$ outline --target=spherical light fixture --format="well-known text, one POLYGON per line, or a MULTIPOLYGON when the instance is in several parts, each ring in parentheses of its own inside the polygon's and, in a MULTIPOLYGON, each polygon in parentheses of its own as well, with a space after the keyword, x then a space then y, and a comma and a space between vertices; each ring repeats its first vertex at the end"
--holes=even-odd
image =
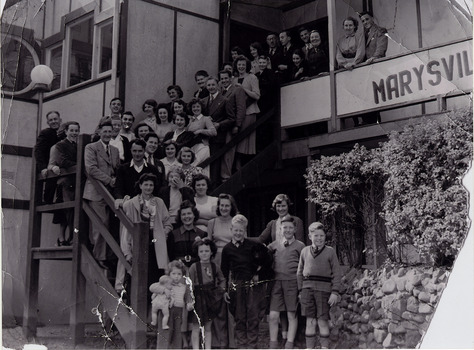
POLYGON ((48 91, 50 90, 50 85, 54 77, 53 70, 52 72, 51 68, 45 65, 37 65, 32 69, 31 74, 31 80, 34 85, 33 90, 48 91))

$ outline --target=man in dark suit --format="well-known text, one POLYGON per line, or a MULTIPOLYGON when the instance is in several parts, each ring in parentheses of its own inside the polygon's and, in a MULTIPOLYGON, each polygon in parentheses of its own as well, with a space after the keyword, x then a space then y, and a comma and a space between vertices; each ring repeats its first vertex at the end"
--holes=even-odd
MULTIPOLYGON (((86 146, 84 158, 86 172, 88 176, 102 183, 111 193, 115 186, 116 180, 116 170, 120 163, 118 149, 109 145, 112 135, 112 125, 109 121, 99 125, 99 133, 100 139, 86 146)), ((85 184, 83 197, 89 204, 93 211, 97 213, 105 227, 109 228, 109 217, 110 211, 104 199, 96 189, 88 178, 85 184)), ((90 240, 93 245, 93 255, 101 267, 107 269, 111 267, 107 259, 107 245, 97 226, 92 222, 90 233, 90 240)))
POLYGON ((380 27, 374 23, 374 19, 372 13, 368 12, 363 12, 359 14, 360 18, 364 27, 365 43, 365 63, 372 63, 375 59, 385 57, 386 52, 388 45, 387 29, 380 27))
MULTIPOLYGON (((220 85, 222 86, 222 95, 228 99, 228 103, 231 107, 235 116, 235 124, 232 129, 227 131, 226 139, 226 143, 230 141, 234 135, 238 133, 244 120, 246 113, 246 94, 242 87, 232 84, 232 73, 226 70, 223 70, 219 72, 220 85)), ((235 146, 226 153, 221 163, 221 177, 222 181, 226 181, 231 176, 235 153, 235 146)))
POLYGON ((275 72, 277 71, 282 57, 282 52, 281 48, 278 44, 279 42, 278 35, 275 33, 269 33, 266 38, 267 46, 268 44, 268 49, 267 54, 270 60, 271 64, 270 70, 271 69, 275 72))
MULTIPOLYGON (((43 129, 38 135, 34 149, 34 154, 36 162, 36 170, 44 176, 47 174, 47 169, 49 161, 51 147, 59 141, 58 132, 61 122, 60 114, 56 111, 51 111, 46 114, 46 117, 48 128, 43 129)), ((53 201, 56 184, 56 180, 45 181, 44 188, 44 194, 43 199, 45 203, 52 203, 53 201)))
POLYGON ((144 141, 145 140, 146 145, 145 150, 145 159, 147 163, 152 165, 157 168, 158 172, 157 177, 157 185, 158 189, 165 184, 165 169, 164 164, 159 160, 162 158, 159 150, 159 138, 157 134, 153 132, 146 134, 144 141))
MULTIPOLYGON (((116 199, 116 207, 121 206, 124 200, 125 199, 132 198, 140 193, 139 189, 136 184, 141 176, 146 173, 150 173, 154 175, 158 178, 162 176, 156 167, 148 163, 145 159, 146 142, 140 139, 134 139, 131 143, 132 160, 119 166, 117 170, 116 185, 114 189, 114 196, 116 199)), ((160 185, 156 183, 153 194, 156 196, 160 189, 160 185)))
POLYGON ((291 35, 289 31, 285 30, 280 33, 279 37, 282 49, 282 54, 281 59, 278 66, 278 70, 280 77, 280 82, 286 82, 290 79, 292 59, 293 53, 296 48, 292 45, 292 41, 291 35))
MULTIPOLYGON (((218 80, 214 77, 209 77, 206 84, 206 87, 209 92, 209 96, 203 99, 202 101, 205 107, 203 114, 209 116, 210 116, 217 131, 217 136, 210 139, 210 149, 211 157, 218 150, 225 145, 227 132, 231 130, 235 123, 235 114, 233 109, 227 98, 220 93, 218 89, 218 80)), ((220 174, 221 167, 219 162, 215 162, 211 164, 211 178, 214 183, 218 183, 221 179, 220 174)))
POLYGON ((206 83, 209 76, 209 74, 204 70, 200 70, 195 73, 195 80, 198 86, 199 87, 197 91, 195 91, 193 95, 195 98, 202 99, 208 96, 209 96, 209 92, 206 87, 206 83))

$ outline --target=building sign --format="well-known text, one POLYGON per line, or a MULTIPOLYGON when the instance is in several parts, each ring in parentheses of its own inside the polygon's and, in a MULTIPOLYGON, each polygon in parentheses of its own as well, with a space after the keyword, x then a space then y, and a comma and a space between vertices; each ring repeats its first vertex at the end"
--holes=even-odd
POLYGON ((473 73, 472 54, 472 40, 423 51, 361 67, 354 70, 341 72, 336 75, 337 101, 337 115, 343 115, 383 107, 392 106, 409 102, 426 100, 438 95, 442 95, 464 91, 472 90, 473 73))

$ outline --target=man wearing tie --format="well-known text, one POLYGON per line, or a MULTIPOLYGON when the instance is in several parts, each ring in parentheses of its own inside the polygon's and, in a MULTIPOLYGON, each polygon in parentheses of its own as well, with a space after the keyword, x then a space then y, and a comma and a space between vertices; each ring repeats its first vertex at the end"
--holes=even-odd
MULTIPOLYGON (((225 145, 227 131, 231 130, 235 122, 235 114, 233 109, 227 98, 220 93, 218 89, 218 80, 214 77, 209 77, 206 84, 206 87, 209 92, 209 96, 203 99, 202 101, 205 107, 204 113, 203 114, 211 117, 214 126, 217 131, 217 136, 210 139, 210 150, 211 156, 225 145)), ((210 172, 212 181, 216 183, 220 181, 220 174, 221 166, 219 162, 215 162, 211 164, 211 170, 210 172)))
POLYGON ((266 38, 266 40, 268 47, 268 56, 270 59, 270 67, 268 67, 274 71, 274 72, 278 70, 278 66, 280 61, 281 61, 282 55, 282 51, 278 44, 279 40, 277 34, 275 33, 269 33, 266 38))
MULTIPOLYGON (((115 173, 117 168, 120 163, 118 149, 109 145, 112 135, 112 126, 111 122, 105 122, 99 125, 99 140, 90 144, 85 147, 85 156, 84 154, 85 169, 88 176, 100 182, 111 192, 115 185, 116 180, 115 173)), ((90 180, 87 179, 84 189, 83 197, 91 207, 92 210, 98 215, 105 227, 109 227, 109 209, 104 199, 96 189, 90 180)), ((99 228, 93 223, 91 223, 90 240, 93 245, 93 255, 103 269, 108 269, 111 267, 107 259, 107 245, 105 239, 100 233, 99 228)))
MULTIPOLYGON (((234 135, 238 133, 244 120, 246 113, 246 94, 242 87, 232 84, 232 73, 226 70, 221 70, 219 74, 220 83, 222 87, 222 95, 228 99, 228 103, 231 107, 236 118, 235 120, 235 124, 232 129, 228 130, 226 136, 226 144, 230 141, 234 135)), ((221 164, 221 175, 222 181, 226 181, 231 176, 235 153, 235 146, 225 154, 221 164)))
POLYGON ((157 182, 155 186, 158 191, 165 183, 165 168, 163 163, 159 160, 160 158, 158 154, 159 153, 158 149, 159 145, 159 136, 155 133, 151 132, 146 135, 144 140, 146 144, 145 151, 145 159, 148 164, 154 166, 158 170, 158 174, 154 174, 157 176, 157 182))

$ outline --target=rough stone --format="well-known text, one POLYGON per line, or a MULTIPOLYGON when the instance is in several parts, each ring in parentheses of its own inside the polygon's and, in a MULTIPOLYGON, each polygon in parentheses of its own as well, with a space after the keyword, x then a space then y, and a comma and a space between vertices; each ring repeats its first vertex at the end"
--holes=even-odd
POLYGON ((378 300, 374 302, 373 308, 377 310, 381 308, 382 302, 379 300, 378 300))
POLYGON ((413 296, 418 297, 418 295, 423 291, 420 289, 415 287, 412 292, 413 296))
POLYGON ((390 323, 388 327, 388 332, 394 334, 401 334, 406 333, 406 329, 404 328, 402 324, 390 323))
POLYGON ((377 289, 377 291, 375 293, 376 298, 380 299, 381 298, 385 295, 383 291, 381 290, 383 289, 377 289))
POLYGON ((374 340, 374 334, 372 333, 368 333, 367 338, 367 342, 370 343, 374 340))
POLYGON ((446 283, 439 283, 436 287, 436 289, 437 293, 441 293, 445 288, 446 287, 446 283))
POLYGON ((393 342, 392 338, 392 334, 390 333, 388 333, 388 334, 385 338, 382 344, 384 348, 392 348, 396 345, 393 342))
POLYGON ((391 305, 390 310, 392 314, 392 319, 398 321, 402 320, 401 319, 401 315, 402 315, 404 311, 406 311, 407 302, 405 299, 401 299, 399 300, 395 300, 391 305))
POLYGON ((407 330, 417 330, 419 328, 418 324, 413 322, 407 321, 402 321, 401 326, 405 328, 407 330))
POLYGON ((362 334, 359 335, 358 339, 360 343, 365 343, 367 340, 367 335, 362 333, 362 334))
POLYGON ((421 302, 428 303, 430 302, 430 294, 426 292, 420 292, 418 296, 418 300, 421 302))
POLYGON ((387 333, 385 330, 381 329, 374 329, 374 339, 377 343, 381 344, 383 342, 387 335, 387 333))
POLYGON ((347 308, 348 303, 347 302, 345 299, 342 299, 339 304, 340 307, 343 308, 347 308))
POLYGON ((366 324, 360 324, 359 329, 361 333, 367 333, 369 330, 369 326, 366 324))
POLYGON ((391 280, 387 280, 383 285, 382 290, 384 294, 391 294, 395 292, 396 292, 397 288, 395 281, 391 280))
POLYGON ((351 319, 351 322, 354 323, 359 323, 361 319, 361 317, 360 316, 356 314, 357 315, 353 315, 351 319))
POLYGON ((382 308, 388 310, 393 302, 396 298, 396 295, 392 295, 394 294, 390 295, 387 295, 382 298, 382 308))
POLYGON ((405 347, 408 348, 413 348, 417 347, 417 345, 421 338, 421 336, 418 331, 408 331, 405 336, 405 343, 406 341, 405 347))
POLYGON ((425 316, 420 314, 413 314, 412 316, 412 320, 418 323, 423 323, 425 320, 425 316))
POLYGON ((411 320, 412 318, 412 313, 408 311, 404 311, 402 314, 402 318, 405 320, 411 320))
POLYGON ((360 333, 359 328, 359 324, 355 323, 357 324, 353 324, 347 327, 353 334, 358 334, 360 333))
POLYGON ((370 319, 370 315, 368 311, 364 311, 360 317, 360 322, 363 323, 368 323, 370 319))
POLYGON ((381 314, 377 311, 379 310, 373 309, 371 311, 370 309, 369 316, 370 320, 378 320, 381 316, 381 314))
POLYGON ((425 314, 432 313, 433 311, 433 307, 428 304, 420 304, 418 310, 419 313, 421 314, 425 314))
POLYGON ((414 287, 415 286, 411 283, 413 282, 407 281, 406 280, 405 287, 406 291, 410 292, 411 293, 413 291, 414 287))
POLYGON ((398 277, 401 277, 405 275, 406 273, 406 269, 402 267, 398 270, 397 276, 398 274, 398 277))
POLYGON ((418 311, 419 303, 417 299, 413 296, 412 296, 407 299, 407 310, 411 312, 417 313, 418 311))
POLYGON ((411 283, 414 286, 419 286, 421 283, 423 275, 419 274, 415 274, 415 275, 408 277, 407 278, 407 283, 411 283))
POLYGON ((406 289, 405 287, 406 283, 405 279, 401 278, 396 281, 396 284, 398 291, 405 291, 406 289))
POLYGON ((435 293, 437 289, 436 285, 434 283, 430 282, 425 286, 425 290, 430 293, 435 293))
POLYGON ((437 304, 438 300, 438 295, 434 294, 433 293, 430 297, 430 301, 429 301, 431 305, 433 305, 437 304))
POLYGON ((431 281, 431 277, 426 275, 425 273, 426 278, 425 276, 420 283, 424 286, 428 285, 431 281))

